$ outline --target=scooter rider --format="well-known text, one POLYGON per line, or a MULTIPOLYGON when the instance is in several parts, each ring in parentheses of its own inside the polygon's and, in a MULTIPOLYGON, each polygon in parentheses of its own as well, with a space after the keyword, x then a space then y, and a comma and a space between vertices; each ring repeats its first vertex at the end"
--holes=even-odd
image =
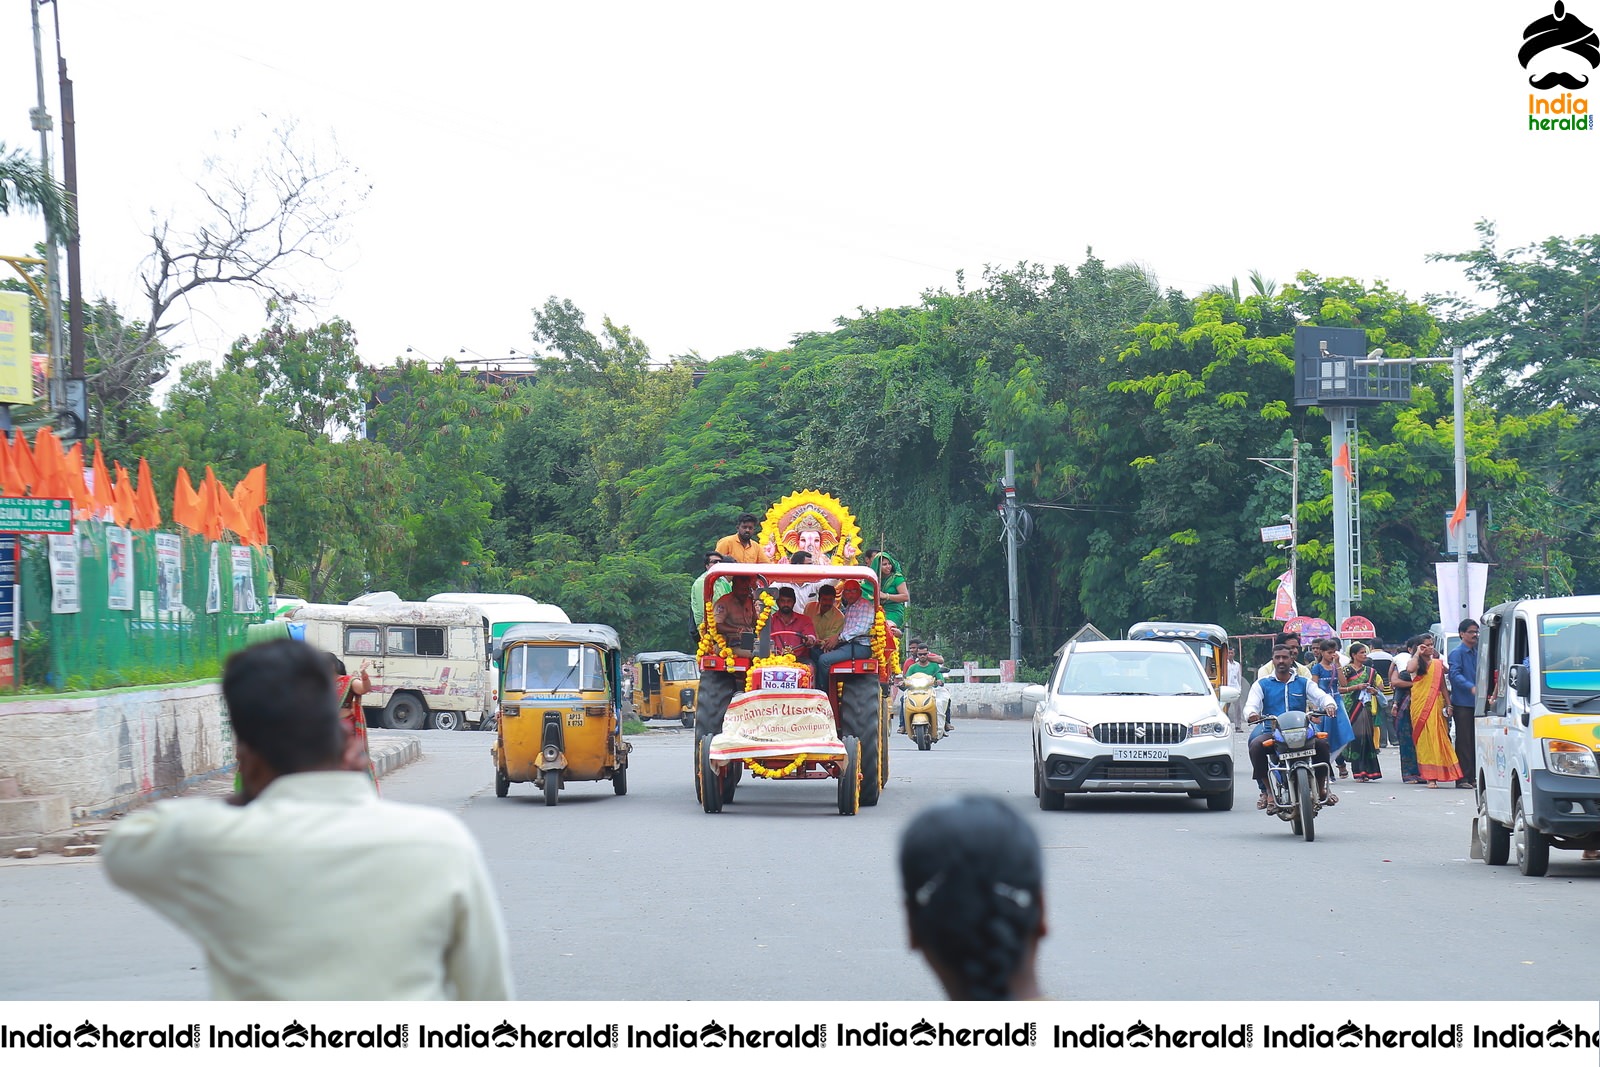
MULTIPOLYGON (((1252 773, 1260 791, 1257 809, 1269 809, 1275 805, 1267 783, 1268 761, 1265 742, 1269 729, 1262 716, 1276 716, 1291 711, 1311 710, 1331 715, 1337 712, 1336 700, 1296 671, 1294 651, 1281 643, 1273 649, 1273 674, 1254 681, 1244 707, 1245 722, 1255 725, 1248 742, 1252 773)), ((1315 743, 1317 781, 1325 804, 1337 803, 1337 795, 1327 789, 1327 776, 1331 758, 1327 738, 1318 738, 1315 743)))
MULTIPOLYGON (((931 651, 923 644, 918 647, 913 661, 904 668, 902 677, 908 677, 914 674, 928 674, 934 677, 938 685, 942 687, 945 681, 944 673, 941 665, 933 661, 931 651)), ((941 690, 935 692, 935 704, 936 712, 942 712, 944 720, 944 728, 947 733, 951 730, 948 694, 941 690)), ((898 733, 906 733, 904 692, 895 699, 899 726, 898 733)))

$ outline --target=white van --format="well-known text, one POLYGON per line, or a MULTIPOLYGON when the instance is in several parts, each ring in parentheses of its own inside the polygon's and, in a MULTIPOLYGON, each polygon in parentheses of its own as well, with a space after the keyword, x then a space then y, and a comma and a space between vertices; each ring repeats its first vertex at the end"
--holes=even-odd
POLYGON ((1535 877, 1547 874, 1551 848, 1570 850, 1600 849, 1600 595, 1521 600, 1490 608, 1481 619, 1475 706, 1475 742, 1477 802, 1472 854, 1492 865, 1505 864, 1514 854, 1522 874, 1535 877))
POLYGON ((488 628, 480 611, 474 606, 436 603, 400 602, 375 605, 303 605, 283 616, 291 625, 303 624, 305 641, 342 659, 352 675, 366 668, 374 687, 362 700, 370 725, 391 729, 471 729, 492 723, 496 692, 488 652, 488 628))
POLYGON ((445 592, 429 596, 429 603, 463 604, 477 607, 490 628, 491 639, 502 636, 510 626, 520 623, 567 623, 571 621, 564 610, 555 605, 544 603, 523 595, 494 593, 445 592))

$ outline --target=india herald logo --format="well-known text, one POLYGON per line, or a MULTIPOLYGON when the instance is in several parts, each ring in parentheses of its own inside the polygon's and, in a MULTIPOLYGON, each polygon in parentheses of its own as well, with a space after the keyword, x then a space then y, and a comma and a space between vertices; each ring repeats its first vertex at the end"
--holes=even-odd
POLYGON ((1561 0, 1553 5, 1553 13, 1535 20, 1525 28, 1517 59, 1524 69, 1542 53, 1554 53, 1545 57, 1545 63, 1557 68, 1529 78, 1530 85, 1540 90, 1560 87, 1575 90, 1583 89, 1589 82, 1587 75, 1560 68, 1575 66, 1572 56, 1582 60, 1592 69, 1600 67, 1600 36, 1574 14, 1569 13, 1561 0))

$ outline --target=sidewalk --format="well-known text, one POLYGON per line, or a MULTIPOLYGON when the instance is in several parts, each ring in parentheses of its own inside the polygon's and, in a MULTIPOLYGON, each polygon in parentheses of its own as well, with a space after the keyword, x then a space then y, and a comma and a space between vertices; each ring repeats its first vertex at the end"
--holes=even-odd
MULTIPOLYGON (((97 855, 99 839, 114 825, 117 816, 76 822, 70 829, 45 834, 0 836, 0 858, 30 859, 45 853, 59 853, 69 857, 81 857, 97 855)), ((371 730, 368 734, 369 753, 379 779, 422 757, 421 746, 415 734, 407 731, 371 730)), ((178 796, 224 798, 232 794, 234 787, 234 772, 231 768, 216 773, 182 791, 178 796)))

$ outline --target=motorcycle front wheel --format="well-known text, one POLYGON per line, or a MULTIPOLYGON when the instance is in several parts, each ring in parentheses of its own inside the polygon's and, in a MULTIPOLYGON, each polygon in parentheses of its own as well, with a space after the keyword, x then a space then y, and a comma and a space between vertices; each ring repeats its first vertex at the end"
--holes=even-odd
POLYGON ((1309 768, 1302 766, 1296 768, 1294 773, 1298 808, 1298 821, 1302 824, 1304 838, 1308 843, 1314 841, 1314 820, 1316 808, 1316 797, 1314 791, 1314 777, 1309 768))

